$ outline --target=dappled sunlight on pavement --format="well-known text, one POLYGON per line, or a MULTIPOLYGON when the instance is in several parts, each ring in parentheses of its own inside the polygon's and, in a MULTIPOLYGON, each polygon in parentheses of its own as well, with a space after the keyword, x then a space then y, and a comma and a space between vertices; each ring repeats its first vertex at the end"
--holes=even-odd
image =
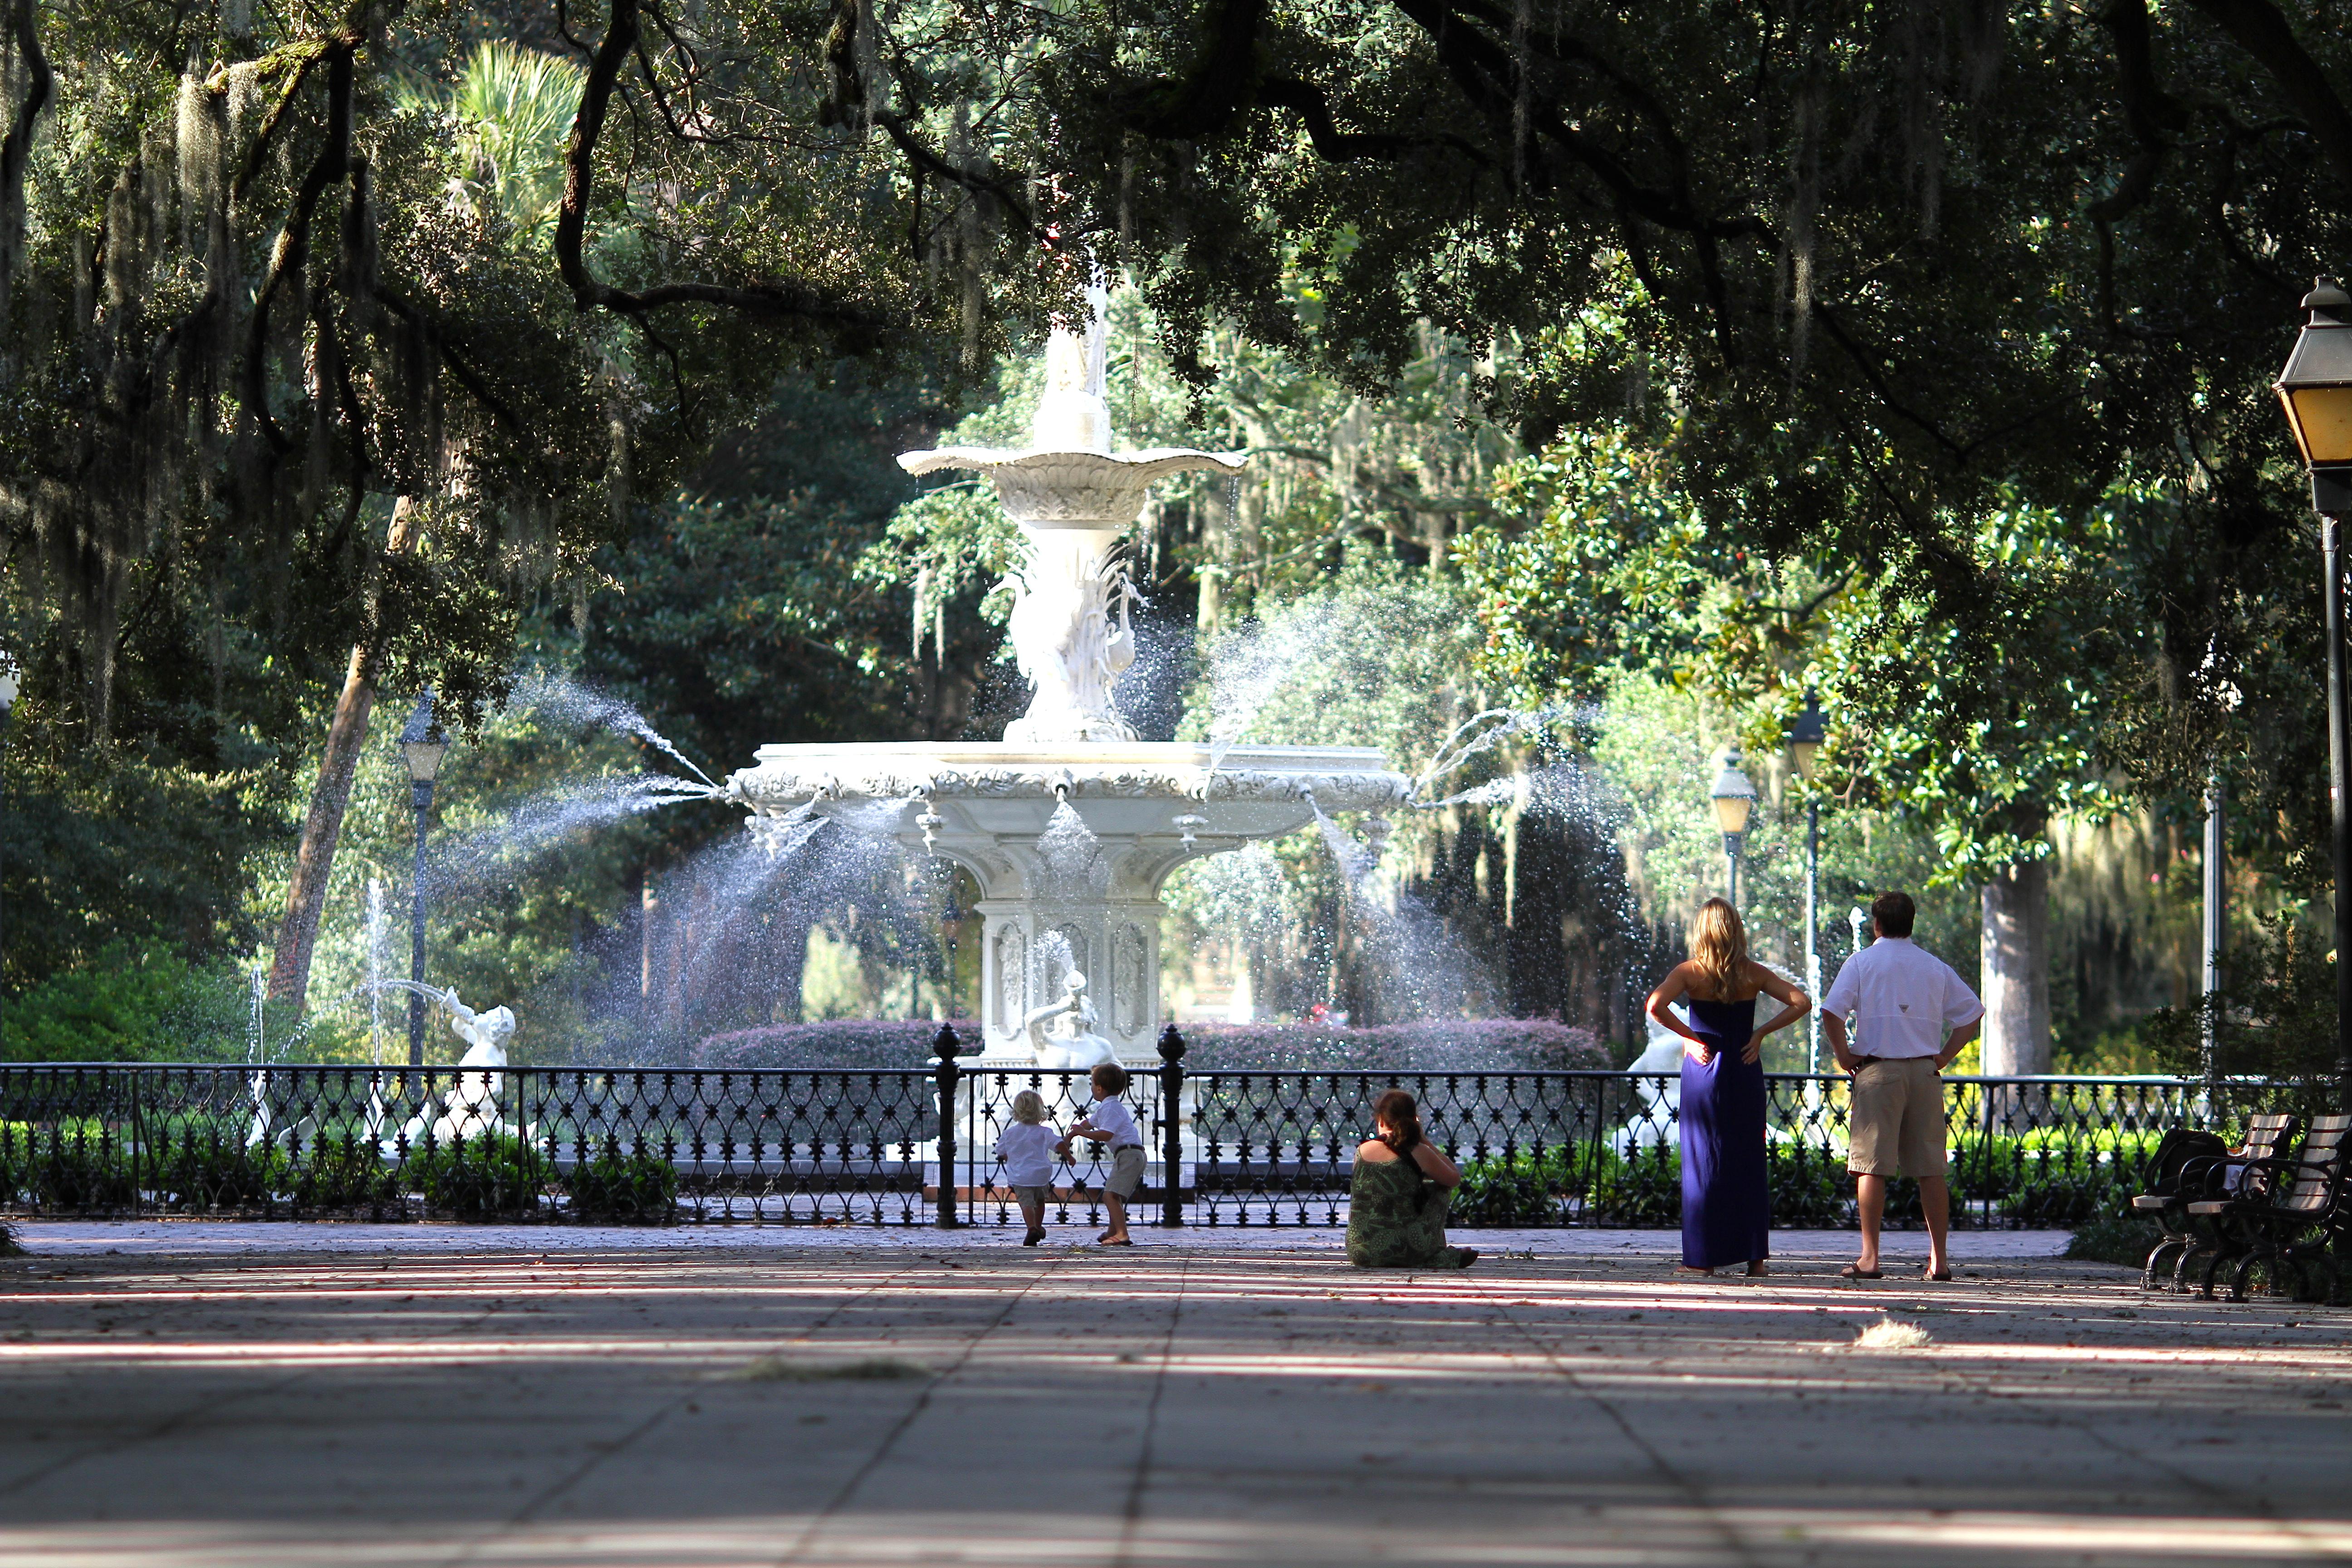
POLYGON ((887 1246, 629 1247, 604 1246, 369 1247, 338 1254, 76 1245, 0 1265, 0 1563, 37 1564, 391 1564, 1310 1563, 2048 1563, 2352 1562, 2352 1312, 2142 1296, 2125 1271, 2023 1256, 1980 1258, 1952 1284, 1844 1281, 1794 1249, 1769 1279, 1679 1277, 1660 1246, 1486 1259, 1467 1273, 1360 1273, 1322 1237, 1224 1249, 1204 1236, 1120 1253, 899 1238, 887 1246), (1857 1349, 1862 1331, 1890 1317, 1926 1332, 1916 1349, 1857 1349))

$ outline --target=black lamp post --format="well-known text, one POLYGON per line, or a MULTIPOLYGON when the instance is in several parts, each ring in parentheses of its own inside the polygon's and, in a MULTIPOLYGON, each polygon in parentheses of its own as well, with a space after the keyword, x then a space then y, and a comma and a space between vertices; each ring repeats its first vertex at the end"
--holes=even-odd
POLYGON ((957 899, 951 879, 940 925, 946 957, 948 999, 947 1015, 950 1020, 958 1016, 958 985, 957 955, 960 940, 965 927, 965 914, 957 899))
MULTIPOLYGON (((1804 897, 1804 959, 1808 993, 1817 1000, 1822 993, 1817 935, 1818 931, 1819 801, 1809 786, 1807 794, 1806 875, 1804 897)), ((1815 760, 1825 739, 1825 721, 1814 692, 1808 689, 1804 708, 1794 719, 1788 735, 1797 774, 1810 786, 1815 760)), ((1809 1072, 1819 1070, 1820 1011, 1817 1005, 1808 1014, 1809 1072)))
POLYGON ((2326 694, 2330 759, 2336 973, 2337 1000, 2336 1045, 2339 1087, 2347 1106, 2352 1106, 2352 834, 2347 834, 2347 795, 2352 795, 2352 738, 2347 734, 2342 517, 2352 510, 2352 298, 2332 278, 2321 277, 2301 304, 2308 315, 2275 388, 2308 468, 2314 508, 2321 519, 2327 666, 2326 694))
MULTIPOLYGON (((430 689, 424 689, 399 741, 412 784, 415 848, 413 886, 411 981, 420 985, 424 983, 425 936, 425 846, 428 816, 437 773, 450 745, 434 716, 434 697, 430 689)), ((411 990, 409 1001, 409 1066, 423 1067, 425 1000, 421 992, 411 990)))
POLYGON ((1724 752, 1711 795, 1723 837, 1728 869, 1728 901, 1737 910, 1738 868, 1743 841, 1756 799, 1755 787, 1741 769, 1739 754, 1735 748, 1724 752))
MULTIPOLYGON (((5 748, 7 723, 13 710, 13 704, 20 689, 20 676, 14 662, 0 662, 0 748, 5 748)), ((0 983, 5 983, 5 942, 0 940, 0 983)), ((0 805, 5 805, 5 784, 0 783, 0 805)))

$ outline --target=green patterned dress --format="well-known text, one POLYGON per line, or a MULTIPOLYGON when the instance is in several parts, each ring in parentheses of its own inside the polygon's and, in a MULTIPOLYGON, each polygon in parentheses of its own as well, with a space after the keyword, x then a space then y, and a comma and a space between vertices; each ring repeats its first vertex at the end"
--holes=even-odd
POLYGON ((1444 1228, 1451 1191, 1430 1180, 1410 1157, 1380 1164, 1358 1158, 1352 1173, 1347 1250, 1350 1263, 1366 1268, 1465 1268, 1475 1256, 1473 1250, 1447 1246, 1444 1228))

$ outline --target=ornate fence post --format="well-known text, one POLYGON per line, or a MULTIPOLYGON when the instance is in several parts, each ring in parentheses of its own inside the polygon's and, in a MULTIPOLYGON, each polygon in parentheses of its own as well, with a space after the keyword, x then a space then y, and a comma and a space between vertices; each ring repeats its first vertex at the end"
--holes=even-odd
POLYGON ((954 1167, 957 1152, 955 1121, 958 1087, 961 1074, 955 1058, 961 1047, 959 1037, 950 1025, 943 1022, 932 1044, 939 1061, 936 1072, 939 1098, 938 1158, 939 1180, 935 1225, 941 1229, 957 1227, 957 1194, 954 1167))
POLYGON ((1994 1141, 1995 1119, 1995 1100, 1991 1084, 1980 1081, 1979 1089, 1983 1102, 1980 1164, 1984 1194, 1980 1222, 1984 1228, 1991 1228, 1993 1212, 1997 1201, 1994 1195, 2000 1188, 2000 1183, 1994 1141))
POLYGON ((131 1211, 135 1215, 145 1212, 144 1190, 142 1184, 142 1134, 144 1121, 141 1091, 142 1075, 134 1069, 130 1073, 129 1160, 131 1211))
POLYGON ((1188 1047, 1172 1021, 1165 1026, 1157 1045, 1162 1064, 1160 1071, 1162 1158, 1162 1226, 1180 1229, 1183 1224, 1181 1182, 1181 1090, 1184 1075, 1181 1061, 1188 1047))

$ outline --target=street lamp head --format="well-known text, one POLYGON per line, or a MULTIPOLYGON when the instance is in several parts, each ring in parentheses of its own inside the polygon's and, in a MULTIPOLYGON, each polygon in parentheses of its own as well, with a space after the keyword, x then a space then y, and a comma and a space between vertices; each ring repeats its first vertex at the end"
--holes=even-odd
POLYGON ((960 943, 965 926, 965 914, 951 888, 942 913, 940 923, 944 941, 951 949, 960 943))
POLYGON ((434 717, 434 697, 429 688, 421 692, 418 702, 401 735, 400 745, 413 784, 431 786, 451 743, 434 717))
POLYGON ((2332 278, 2321 277, 2301 304, 2307 317, 2275 388, 2302 456, 2314 473, 2315 509, 2332 515, 2344 510, 2347 493, 2341 471, 2329 475, 2335 483, 2323 488, 2321 473, 2352 466, 2352 298, 2332 278))
POLYGON ((1816 757, 1825 740, 1825 719, 1812 689, 1808 688, 1804 707, 1793 720, 1788 735, 1795 766, 1800 776, 1810 782, 1816 757))
POLYGON ((1720 758, 1718 771, 1711 794, 1719 826, 1728 838, 1745 834, 1756 799, 1756 789, 1739 765, 1740 758, 1736 750, 1727 750, 1720 758))

